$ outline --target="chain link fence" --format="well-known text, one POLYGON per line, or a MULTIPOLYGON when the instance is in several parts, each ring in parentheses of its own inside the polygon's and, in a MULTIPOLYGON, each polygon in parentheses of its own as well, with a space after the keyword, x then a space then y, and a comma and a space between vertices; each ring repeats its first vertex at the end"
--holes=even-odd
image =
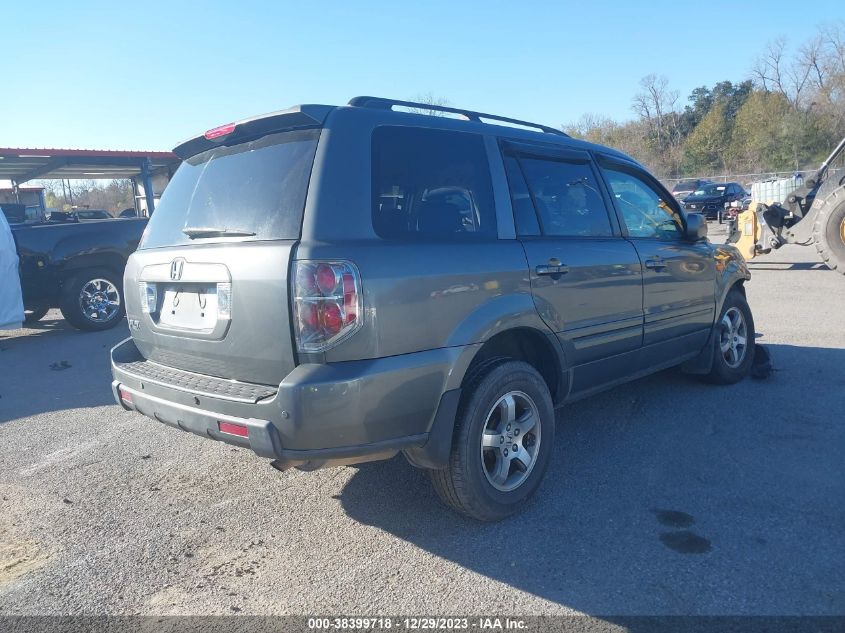
MULTIPOLYGON (((679 182, 697 179, 710 181, 716 183, 724 183, 733 182, 742 185, 745 189, 750 191, 752 184, 791 178, 795 177, 801 179, 809 178, 815 174, 819 165, 808 169, 788 171, 776 171, 753 173, 701 175, 679 178, 665 178, 660 180, 670 189, 679 182)), ((827 180, 839 179, 845 176, 845 151, 833 161, 829 168, 827 180)))

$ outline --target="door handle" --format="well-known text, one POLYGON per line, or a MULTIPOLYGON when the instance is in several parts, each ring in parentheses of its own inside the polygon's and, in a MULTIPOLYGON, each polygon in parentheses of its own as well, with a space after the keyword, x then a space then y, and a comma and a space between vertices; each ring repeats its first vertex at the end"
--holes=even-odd
POLYGON ((665 269, 668 266, 659 258, 647 259, 645 263, 646 268, 657 270, 665 269))
POLYGON ((565 274, 569 272, 569 267, 565 265, 557 264, 559 265, 553 265, 540 265, 536 266, 535 270, 537 275, 558 275, 565 274))

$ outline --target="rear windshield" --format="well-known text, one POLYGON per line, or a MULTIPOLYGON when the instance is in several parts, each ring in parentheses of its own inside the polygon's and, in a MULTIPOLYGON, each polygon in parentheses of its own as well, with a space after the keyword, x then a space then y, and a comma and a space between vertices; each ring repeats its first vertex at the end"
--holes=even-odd
POLYGON ((213 148, 183 162, 166 188, 150 220, 142 249, 226 240, 226 232, 237 236, 238 241, 253 240, 295 239, 299 236, 307 189, 320 130, 302 130, 280 133, 230 147, 213 148), (192 240, 184 231, 191 233, 196 237, 192 240), (204 234, 196 229, 208 230, 204 234))

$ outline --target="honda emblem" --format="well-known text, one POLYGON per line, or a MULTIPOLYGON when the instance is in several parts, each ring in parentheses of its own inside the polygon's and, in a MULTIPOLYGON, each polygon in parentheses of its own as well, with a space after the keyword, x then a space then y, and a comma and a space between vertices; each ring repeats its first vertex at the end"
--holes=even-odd
POLYGON ((171 263, 170 272, 170 276, 171 280, 176 281, 180 280, 182 276, 185 263, 185 258, 175 258, 171 263))

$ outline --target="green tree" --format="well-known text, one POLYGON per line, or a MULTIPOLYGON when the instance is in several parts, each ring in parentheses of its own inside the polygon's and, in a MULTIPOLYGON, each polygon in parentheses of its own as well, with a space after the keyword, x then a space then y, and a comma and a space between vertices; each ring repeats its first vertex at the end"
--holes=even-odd
POLYGON ((791 169, 795 169, 795 149, 791 137, 795 134, 794 126, 791 121, 794 112, 787 98, 780 93, 757 90, 751 94, 737 113, 731 142, 730 153, 734 161, 744 170, 755 172, 765 170, 777 171, 791 169))
POLYGON ((731 142, 732 127, 729 120, 726 116, 726 108, 722 100, 713 104, 707 114, 695 128, 686 140, 683 165, 687 173, 711 173, 718 170, 727 171, 729 167, 728 152, 731 142))

